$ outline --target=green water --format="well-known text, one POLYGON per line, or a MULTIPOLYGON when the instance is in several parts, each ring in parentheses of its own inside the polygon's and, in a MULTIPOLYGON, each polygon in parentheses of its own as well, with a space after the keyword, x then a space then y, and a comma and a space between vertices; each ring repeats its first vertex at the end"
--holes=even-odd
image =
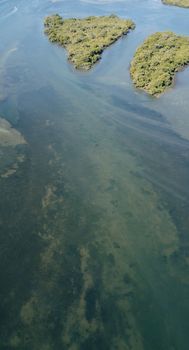
POLYGON ((0 1, 0 24, 2 35, 0 46, 0 72, 1 90, 0 115, 8 121, 19 134, 14 134, 14 146, 10 141, 5 144, 0 137, 0 260, 1 267, 0 308, 0 349, 39 350, 189 350, 188 322, 189 318, 189 193, 188 184, 189 166, 188 69, 178 75, 176 87, 157 100, 134 89, 128 73, 129 63, 135 49, 146 36, 154 31, 171 29, 179 33, 189 34, 187 10, 162 5, 160 1, 151 0, 119 1, 81 1, 68 0, 56 2, 31 0, 29 4, 22 0, 0 1), (136 24, 136 30, 104 52, 101 62, 88 73, 77 72, 67 63, 65 51, 61 48, 51 44, 43 34, 43 17, 55 11, 66 17, 113 13, 132 18, 136 24))

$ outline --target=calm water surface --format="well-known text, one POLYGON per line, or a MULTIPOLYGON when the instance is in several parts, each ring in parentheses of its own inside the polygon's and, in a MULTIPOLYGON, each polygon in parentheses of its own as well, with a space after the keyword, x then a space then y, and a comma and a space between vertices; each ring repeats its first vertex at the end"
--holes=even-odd
POLYGON ((188 185, 189 171, 189 69, 178 74, 175 87, 158 99, 152 98, 134 88, 129 76, 129 63, 136 48, 147 35, 159 30, 172 30, 181 34, 189 35, 189 10, 163 6, 159 0, 66 0, 62 1, 38 0, 0 0, 0 116, 9 122, 6 131, 0 118, 0 262, 1 266, 0 309, 0 350, 41 350, 189 350, 189 189, 188 185), (76 72, 67 62, 66 53, 62 48, 49 43, 43 32, 43 17, 53 13, 60 13, 65 17, 115 14, 135 20, 136 29, 105 52, 100 63, 87 73, 76 72))

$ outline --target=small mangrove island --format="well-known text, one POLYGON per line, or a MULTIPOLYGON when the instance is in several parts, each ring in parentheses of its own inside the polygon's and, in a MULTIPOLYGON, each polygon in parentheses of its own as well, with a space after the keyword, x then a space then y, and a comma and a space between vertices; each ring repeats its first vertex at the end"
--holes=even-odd
POLYGON ((132 20, 119 18, 115 15, 105 16, 92 16, 81 19, 72 18, 68 19, 64 19, 57 14, 55 15, 49 16, 44 20, 45 32, 51 42, 55 42, 67 49, 69 61, 73 64, 76 69, 87 70, 91 68, 101 57, 102 53, 105 49, 116 41, 122 36, 127 34, 129 30, 134 29, 135 26, 132 20))
POLYGON ((163 3, 167 5, 177 6, 187 8, 189 8, 189 0, 162 0, 163 3))
POLYGON ((176 34, 172 32, 157 32, 146 39, 142 45, 138 48, 131 63, 130 71, 132 79, 136 87, 144 90, 152 95, 158 95, 162 93, 169 87, 173 84, 174 80, 175 73, 182 69, 184 67, 189 64, 189 37, 181 36, 176 34))

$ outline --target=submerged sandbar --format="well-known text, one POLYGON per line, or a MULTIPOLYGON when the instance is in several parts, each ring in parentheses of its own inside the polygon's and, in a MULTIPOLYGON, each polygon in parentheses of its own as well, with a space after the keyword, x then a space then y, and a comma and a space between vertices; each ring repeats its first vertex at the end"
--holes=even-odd
POLYGON ((18 131, 12 127, 10 123, 6 120, 0 117, 0 146, 10 146, 14 147, 21 144, 25 144, 26 142, 24 138, 19 131, 18 131))

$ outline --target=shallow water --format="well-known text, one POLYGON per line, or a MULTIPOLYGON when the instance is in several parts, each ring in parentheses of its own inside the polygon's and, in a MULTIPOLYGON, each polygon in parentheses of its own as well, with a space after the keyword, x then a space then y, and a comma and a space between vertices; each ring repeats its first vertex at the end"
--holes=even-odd
POLYGON ((188 69, 178 74, 175 87, 158 99, 152 98, 134 88, 129 76, 129 63, 136 48, 146 36, 158 30, 172 30, 189 36, 188 10, 163 6, 160 1, 146 0, 109 1, 81 0, 48 1, 0 0, 0 25, 2 34, 0 45, 0 115, 13 125, 13 133, 25 141, 13 146, 10 140, 5 144, 0 144, 0 258, 1 264, 0 349, 39 350, 55 350, 60 349, 81 350, 189 350, 188 320, 189 316, 189 221, 188 217, 189 197, 188 181, 189 169, 189 130, 188 69), (88 73, 77 72, 67 62, 65 50, 49 43, 43 32, 43 17, 57 12, 66 17, 109 14, 114 13, 134 20, 137 29, 105 51, 101 61, 88 73))

